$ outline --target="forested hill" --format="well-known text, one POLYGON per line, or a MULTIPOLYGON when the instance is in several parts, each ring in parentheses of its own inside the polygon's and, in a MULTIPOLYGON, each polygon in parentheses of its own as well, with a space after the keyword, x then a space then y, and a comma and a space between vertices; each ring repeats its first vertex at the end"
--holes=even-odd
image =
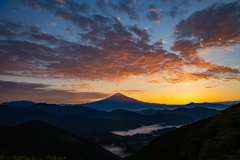
POLYGON ((240 158, 240 104, 233 106, 228 108, 217 115, 185 126, 173 131, 171 131, 166 134, 160 136, 139 151, 135 154, 125 159, 130 160, 154 160, 158 159, 165 160, 210 160, 236 160, 240 158))
POLYGON ((43 122, 37 121, 30 121, 30 122, 16 126, 6 127, 0 127, 0 155, 2 154, 6 156, 14 155, 19 156, 23 156, 38 157, 43 158, 49 155, 55 155, 58 157, 64 157, 68 160, 117 160, 121 158, 113 154, 99 146, 88 141, 67 131, 58 128, 43 122))

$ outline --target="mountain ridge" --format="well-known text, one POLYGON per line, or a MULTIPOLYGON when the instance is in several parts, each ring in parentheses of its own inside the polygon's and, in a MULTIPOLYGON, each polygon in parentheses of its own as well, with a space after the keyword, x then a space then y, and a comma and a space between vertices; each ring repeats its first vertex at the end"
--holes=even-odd
MULTIPOLYGON (((88 103, 80 104, 58 104, 61 106, 66 106, 70 107, 81 106, 88 107, 99 110, 111 111, 117 109, 124 109, 128 110, 137 111, 148 109, 174 109, 182 107, 190 108, 197 107, 204 107, 216 109, 218 110, 222 110, 232 105, 237 104, 238 101, 231 101, 231 103, 227 103, 221 102, 217 103, 206 103, 208 102, 200 103, 196 103, 192 102, 187 104, 181 105, 171 105, 155 103, 150 103, 141 101, 127 96, 121 93, 115 93, 115 94, 107 98, 97 101, 88 103)), ((5 105, 22 108, 23 107, 27 107, 38 104, 47 104, 45 103, 35 103, 31 101, 23 100, 21 101, 17 101, 5 102, 1 103, 1 105, 5 105)))
POLYGON ((71 133, 67 131, 48 124, 43 122, 34 120, 17 126, 13 126, 9 127, 9 126, 4 127, 0 126, 0 153, 8 156, 13 155, 24 155, 38 157, 45 157, 48 155, 56 155, 60 157, 65 157, 69 160, 83 159, 88 160, 100 159, 105 160, 116 160, 121 159, 108 151, 97 145, 71 133))
POLYGON ((209 159, 228 160, 235 160, 239 158, 240 154, 240 126, 239 128, 240 120, 240 104, 227 108, 219 114, 193 123, 180 128, 159 136, 151 142, 136 153, 131 156, 127 157, 126 160, 146 160, 144 159, 153 160, 159 159, 164 160, 191 160, 195 159, 204 160, 209 159))
POLYGON ((93 102, 82 104, 81 105, 81 106, 95 108, 93 109, 111 111, 117 109, 124 109, 128 110, 137 111, 147 109, 174 109, 182 107, 190 108, 197 107, 203 107, 212 108, 220 110, 224 109, 230 106, 231 105, 226 105, 218 103, 205 103, 207 102, 201 103, 196 103, 192 102, 188 104, 184 105, 170 105, 154 103, 150 103, 137 100, 133 98, 131 98, 120 93, 117 93, 105 99, 93 102))

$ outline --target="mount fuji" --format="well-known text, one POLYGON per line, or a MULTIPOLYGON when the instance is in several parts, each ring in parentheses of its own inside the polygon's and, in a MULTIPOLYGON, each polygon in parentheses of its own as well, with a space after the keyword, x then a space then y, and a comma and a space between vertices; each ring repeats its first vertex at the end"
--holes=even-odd
POLYGON ((143 102, 126 96, 120 93, 117 93, 113 95, 112 96, 102 100, 94 102, 83 104, 80 105, 82 106, 89 107, 100 110, 104 110, 109 111, 117 109, 135 110, 140 110, 150 108, 163 109, 167 106, 163 104, 149 103, 143 102))

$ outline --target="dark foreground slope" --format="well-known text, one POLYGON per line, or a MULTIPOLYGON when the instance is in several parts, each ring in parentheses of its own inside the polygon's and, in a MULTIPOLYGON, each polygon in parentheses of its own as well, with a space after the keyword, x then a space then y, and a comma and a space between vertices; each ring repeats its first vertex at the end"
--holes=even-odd
POLYGON ((132 160, 154 160, 158 159, 165 160, 223 160, 238 160, 240 157, 240 104, 227 109, 221 112, 221 114, 215 116, 207 119, 202 120, 192 124, 185 126, 173 131, 171 131, 164 135, 160 136, 143 148, 135 154, 125 159, 132 160))
POLYGON ((12 155, 24 155, 36 157, 45 157, 48 155, 55 155, 59 157, 66 157, 67 160, 110 160, 121 159, 101 147, 91 143, 79 137, 64 130, 55 127, 45 123, 38 121, 30 121, 30 122, 20 125, 12 127, 0 127, 0 154, 3 154, 7 156, 12 155))

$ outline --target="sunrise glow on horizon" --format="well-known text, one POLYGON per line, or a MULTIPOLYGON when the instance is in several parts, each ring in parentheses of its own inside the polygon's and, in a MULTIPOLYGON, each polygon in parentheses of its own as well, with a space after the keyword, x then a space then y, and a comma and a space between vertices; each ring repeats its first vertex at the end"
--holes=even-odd
POLYGON ((211 102, 240 101, 240 2, 236 0, 153 0, 146 1, 134 0, 93 0, 89 1, 81 0, 18 0, 12 1, 2 0, 0 4, 0 86, 1 89, 0 103, 19 100, 29 100, 35 102, 74 104, 81 104, 104 99, 116 93, 121 93, 125 95, 144 102, 167 104, 181 104, 211 102))

